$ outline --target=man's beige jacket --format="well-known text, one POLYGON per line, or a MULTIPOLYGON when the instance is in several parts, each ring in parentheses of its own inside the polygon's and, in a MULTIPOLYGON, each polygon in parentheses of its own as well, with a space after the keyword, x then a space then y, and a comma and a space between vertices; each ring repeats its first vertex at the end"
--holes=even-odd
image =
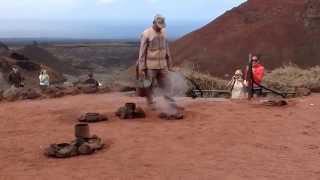
POLYGON ((171 57, 167 40, 166 33, 165 28, 164 30, 163 28, 161 32, 157 32, 151 27, 150 27, 143 32, 141 36, 140 49, 139 55, 138 64, 141 69, 168 69, 168 65, 169 67, 171 62, 171 57))

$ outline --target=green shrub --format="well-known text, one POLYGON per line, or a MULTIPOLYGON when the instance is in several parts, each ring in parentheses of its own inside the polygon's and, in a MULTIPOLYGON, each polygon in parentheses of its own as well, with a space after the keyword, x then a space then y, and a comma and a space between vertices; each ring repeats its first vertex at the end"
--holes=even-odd
POLYGON ((265 78, 264 83, 265 84, 269 87, 277 90, 290 92, 295 91, 296 88, 307 88, 315 92, 315 91, 319 92, 320 88, 320 66, 318 66, 308 69, 303 69, 297 66, 290 64, 291 65, 284 66, 280 68, 276 69, 269 73, 267 73, 265 78))
POLYGON ((205 90, 222 90, 226 89, 226 84, 227 86, 228 81, 224 80, 220 78, 214 77, 208 73, 203 73, 193 68, 185 67, 182 68, 177 70, 178 71, 182 73, 190 80, 194 82, 198 85, 200 89, 205 90))
MULTIPOLYGON (((320 92, 320 66, 316 66, 308 69, 304 69, 292 64, 290 64, 285 66, 278 68, 270 72, 266 73, 263 84, 269 88, 280 91, 285 92, 296 92, 297 88, 305 88, 309 89, 313 92, 320 92)), ((189 78, 193 81, 197 83, 201 90, 225 90, 227 89, 226 85, 227 81, 220 78, 214 77, 208 73, 202 73, 194 68, 183 67, 181 71, 189 78)), ((194 85, 190 84, 190 90, 194 89, 194 85)))

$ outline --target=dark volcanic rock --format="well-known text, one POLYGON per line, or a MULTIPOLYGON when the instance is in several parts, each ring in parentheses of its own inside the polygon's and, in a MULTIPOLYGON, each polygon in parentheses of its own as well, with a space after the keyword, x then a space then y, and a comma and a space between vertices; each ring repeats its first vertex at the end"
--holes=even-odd
POLYGON ((41 97, 40 91, 39 93, 37 90, 30 88, 27 89, 23 89, 23 92, 22 90, 20 97, 21 95, 21 99, 36 99, 40 97, 41 97))
POLYGON ((8 45, 7 47, 4 43, 0 42, 0 56, 8 54, 10 50, 9 51, 8 45))
POLYGON ((77 120, 80 122, 85 122, 90 123, 103 121, 107 121, 108 119, 108 117, 106 115, 98 113, 86 113, 86 114, 79 116, 81 117, 77 120))
POLYGON ((79 89, 80 89, 80 91, 86 94, 93 94, 98 92, 99 90, 99 88, 94 85, 86 84, 80 84, 76 87, 79 89))
POLYGON ((10 54, 10 57, 17 60, 28 60, 30 59, 25 56, 16 52, 14 52, 10 54))
POLYGON ((144 111, 141 107, 137 107, 135 103, 126 103, 125 106, 121 107, 116 111, 115 115, 122 119, 128 119, 145 118, 146 116, 146 115, 144 111))
POLYGON ((0 101, 2 101, 4 97, 3 96, 3 92, 5 91, 1 90, 0 91, 0 101))
POLYGON ((296 90, 296 94, 298 97, 301 96, 308 96, 312 94, 310 93, 312 93, 310 89, 306 88, 297 88, 296 90))
POLYGON ((182 111, 181 112, 177 112, 173 114, 163 113, 165 112, 163 112, 159 114, 159 118, 167 120, 180 120, 184 118, 184 115, 182 111))
POLYGON ((22 89, 14 88, 10 88, 6 90, 3 93, 3 98, 8 101, 14 101, 19 99, 20 97, 20 95, 22 91, 22 89))
POLYGON ((282 99, 268 99, 270 100, 265 100, 261 101, 262 105, 269 106, 274 106, 279 107, 288 105, 288 102, 282 99))
POLYGON ((7 100, 8 101, 12 101, 28 99, 36 99, 40 97, 41 97, 40 91, 39 93, 36 89, 30 88, 16 88, 12 87, 3 92, 3 99, 7 100))

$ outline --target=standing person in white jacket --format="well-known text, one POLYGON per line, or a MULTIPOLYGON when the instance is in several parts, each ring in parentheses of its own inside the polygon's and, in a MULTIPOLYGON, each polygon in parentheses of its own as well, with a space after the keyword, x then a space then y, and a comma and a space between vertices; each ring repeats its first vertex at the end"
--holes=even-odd
POLYGON ((245 85, 243 77, 243 74, 241 70, 237 70, 232 78, 232 79, 227 85, 227 87, 230 87, 231 91, 231 99, 242 99, 246 98, 245 89, 245 85))
POLYGON ((50 79, 49 75, 48 75, 46 70, 42 70, 40 73, 39 78, 40 83, 40 87, 42 90, 48 88, 50 84, 50 79))

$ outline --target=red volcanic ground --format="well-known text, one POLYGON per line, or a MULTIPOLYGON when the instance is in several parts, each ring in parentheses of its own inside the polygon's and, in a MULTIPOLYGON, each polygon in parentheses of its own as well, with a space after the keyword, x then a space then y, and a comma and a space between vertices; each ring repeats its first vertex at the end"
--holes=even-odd
POLYGON ((186 180, 202 179, 207 180, 270 180, 287 180, 291 179, 318 180, 320 176, 320 123, 319 119, 320 111, 320 95, 314 95, 306 98, 292 99, 287 107, 268 107, 260 105, 255 102, 237 102, 226 100, 177 98, 178 102, 186 108, 186 119, 177 121, 169 121, 158 119, 157 112, 147 111, 147 118, 133 121, 120 120, 113 115, 114 111, 120 106, 129 101, 136 102, 146 109, 145 101, 140 98, 130 97, 117 93, 100 95, 82 95, 57 99, 51 99, 32 101, 25 101, 0 104, 0 180, 29 180, 37 179, 41 180, 98 179, 104 180, 108 179, 171 180, 181 179, 186 180), (73 128, 79 115, 88 111, 106 113, 112 120, 91 125, 91 132, 105 139, 109 147, 91 156, 83 156, 66 159, 49 159, 43 155, 43 148, 52 143, 69 141, 73 139, 73 128))

